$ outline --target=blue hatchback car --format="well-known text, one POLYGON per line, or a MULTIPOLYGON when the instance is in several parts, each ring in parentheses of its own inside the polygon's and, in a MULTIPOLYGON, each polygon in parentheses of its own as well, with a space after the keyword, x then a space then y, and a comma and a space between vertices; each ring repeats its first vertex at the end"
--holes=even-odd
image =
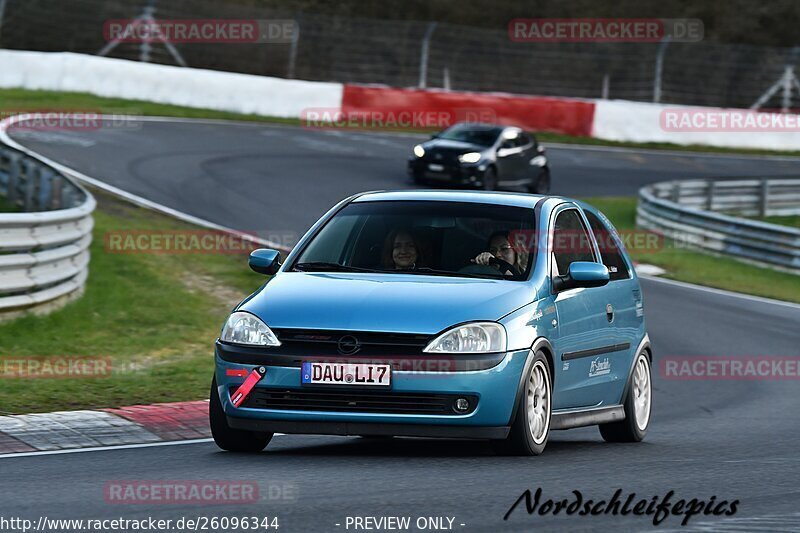
POLYGON ((438 191, 365 192, 343 200, 317 221, 283 262, 278 251, 262 249, 251 252, 250 268, 272 277, 257 291, 239 304, 228 318, 215 345, 216 370, 211 389, 210 424, 215 442, 226 451, 261 451, 276 433, 490 439, 501 452, 536 456, 544 450, 550 431, 597 424, 605 441, 642 441, 649 426, 652 402, 651 369, 652 355, 646 330, 639 281, 618 234, 604 215, 590 205, 566 198, 509 193, 438 191))

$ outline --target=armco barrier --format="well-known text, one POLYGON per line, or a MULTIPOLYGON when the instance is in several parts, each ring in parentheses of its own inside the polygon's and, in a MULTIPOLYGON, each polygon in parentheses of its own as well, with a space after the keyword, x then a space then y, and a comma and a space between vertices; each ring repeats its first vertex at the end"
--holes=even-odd
POLYGON ((23 311, 47 308, 56 301, 63 301, 82 290, 88 275, 89 254, 93 225, 92 213, 96 204, 92 195, 78 184, 35 157, 0 144, 0 194, 10 205, 23 212, 0 213, 0 320, 23 311))
POLYGON ((711 179, 662 182, 646 186, 640 190, 637 211, 637 226, 660 232, 680 244, 719 253, 800 274, 800 230, 791 227, 740 218, 733 214, 767 216, 800 214, 800 178, 761 178, 757 179, 711 179))
POLYGON ((547 131, 578 136, 591 135, 594 107, 593 101, 574 99, 440 91, 431 90, 399 89, 386 87, 345 85, 341 108, 343 114, 356 113, 383 115, 389 117, 407 113, 440 112, 459 120, 499 122, 537 131, 547 131))

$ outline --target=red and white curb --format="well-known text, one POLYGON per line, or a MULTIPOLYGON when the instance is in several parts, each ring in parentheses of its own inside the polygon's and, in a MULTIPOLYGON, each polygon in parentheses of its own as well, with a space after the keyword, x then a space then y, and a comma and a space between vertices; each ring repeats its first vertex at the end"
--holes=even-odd
POLYGON ((201 439, 211 437, 208 425, 208 401, 183 402, 133 406, 99 410, 66 411, 36 414, 0 416, 0 455, 44 451, 51 451, 201 439))

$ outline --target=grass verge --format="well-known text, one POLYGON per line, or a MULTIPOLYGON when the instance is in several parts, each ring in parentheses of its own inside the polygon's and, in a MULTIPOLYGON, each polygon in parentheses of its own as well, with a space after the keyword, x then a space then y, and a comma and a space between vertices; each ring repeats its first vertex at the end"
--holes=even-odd
POLYGON ((106 249, 105 238, 107 232, 192 230, 197 228, 156 213, 133 206, 95 191, 98 202, 91 254, 90 274, 83 297, 46 316, 29 315, 0 325, 0 410, 4 413, 38 412, 62 409, 90 408, 206 398, 213 370, 213 343, 228 312, 242 298, 263 283, 264 277, 249 271, 244 254, 226 255, 221 254, 179 255, 114 252, 106 249), (109 376, 61 379, 51 378, 25 379, 8 375, 16 371, 16 362, 36 358, 55 360, 60 357, 110 358, 113 369, 109 376))
MULTIPOLYGON (((665 269, 667 273, 663 277, 728 290, 800 303, 800 278, 795 275, 744 263, 731 258, 675 247, 668 241, 658 250, 644 250, 628 249, 634 261, 655 265, 665 269)), ((585 200, 603 211, 620 231, 635 229, 636 197, 598 197, 585 200)))
POLYGON ((753 219, 769 223, 787 226, 800 229, 800 216, 796 215, 792 216, 779 216, 757 217, 752 217, 753 219))
POLYGON ((10 202, 4 197, 0 195, 0 213, 12 213, 20 211, 18 207, 10 202))
MULTIPOLYGON (((51 110, 64 110, 126 114, 149 116, 165 116, 185 118, 205 118, 299 125, 301 120, 294 118, 282 118, 193 108, 125 99, 100 97, 85 93, 38 91, 23 89, 0 89, 0 113, 51 110)), ((577 137, 547 132, 535 132, 538 139, 545 142, 612 147, 731 154, 800 156, 800 151, 783 151, 714 147, 698 145, 686 146, 668 143, 642 143, 609 141, 587 137, 577 137)), ((433 129, 398 129, 374 128, 373 130, 429 134, 437 131, 433 129)))

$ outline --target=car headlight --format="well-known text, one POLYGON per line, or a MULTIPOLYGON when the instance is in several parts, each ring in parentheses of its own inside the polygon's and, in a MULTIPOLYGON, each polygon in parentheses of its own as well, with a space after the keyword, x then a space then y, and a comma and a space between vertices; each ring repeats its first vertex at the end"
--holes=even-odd
POLYGON ((416 145, 413 149, 414 154, 418 157, 420 158, 424 156, 425 152, 424 148, 420 145, 416 145))
POLYGON ((423 352, 432 353, 489 353, 506 351, 507 339, 505 328, 500 324, 492 322, 476 322, 457 326, 445 332, 429 343, 423 352))
POLYGON ((538 155, 530 160, 530 165, 535 166, 543 167, 547 164, 547 160, 545 156, 541 155, 538 155))
POLYGON ((458 156, 458 160, 462 163, 477 163, 481 158, 481 153, 477 152, 470 152, 458 156))
POLYGON ((234 312, 229 317, 220 334, 220 340, 224 342, 247 345, 262 346, 280 346, 281 344, 275 335, 266 324, 254 315, 244 312, 234 312))

